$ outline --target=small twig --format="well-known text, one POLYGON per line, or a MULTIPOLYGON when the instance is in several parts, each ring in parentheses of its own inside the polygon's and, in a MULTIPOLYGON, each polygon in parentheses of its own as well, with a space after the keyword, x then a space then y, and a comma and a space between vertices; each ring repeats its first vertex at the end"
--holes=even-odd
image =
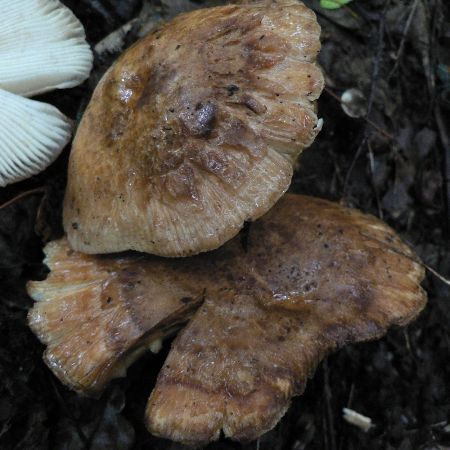
MULTIPOLYGON (((371 83, 367 107, 367 112, 364 118, 368 119, 371 113, 375 96, 375 90, 378 79, 379 69, 384 47, 384 39, 385 15, 389 0, 386 0, 379 23, 378 34, 377 52, 374 60, 371 78, 371 83)), ((368 140, 369 136, 368 128, 366 123, 363 133, 363 137, 360 143, 349 168, 346 175, 343 190, 343 196, 345 196, 347 191, 348 183, 355 165, 361 154, 368 140)))
POLYGON ((325 410, 322 410, 322 424, 324 432, 323 433, 324 441, 326 450, 330 450, 329 449, 328 430, 327 423, 325 410))
POLYGON ((21 193, 1 205, 0 206, 0 210, 4 209, 23 198, 32 195, 40 193, 45 193, 46 189, 45 187, 39 187, 21 193))
MULTIPOLYGON (((387 138, 391 140, 396 140, 396 138, 378 125, 366 116, 362 118, 364 119, 363 120, 374 128, 381 134, 387 138)), ((342 102, 341 98, 330 89, 326 87, 325 86, 324 91, 341 104, 342 104, 342 102)))
POLYGON ((368 137, 365 132, 364 134, 365 134, 362 139, 353 158, 350 166, 348 170, 345 178, 343 192, 344 196, 344 198, 347 191, 348 184, 352 173, 355 166, 361 154, 363 149, 367 142, 368 138, 368 137))
POLYGON ((362 19, 361 18, 361 16, 349 6, 347 5, 343 5, 342 9, 346 11, 348 13, 354 18, 358 20, 362 19))
POLYGON ((415 0, 412 6, 408 17, 402 34, 402 38, 396 55, 396 60, 393 68, 389 74, 387 79, 390 79, 393 74, 397 70, 401 56, 403 52, 407 36, 416 10, 420 0, 415 0))
POLYGON ((434 269, 426 264, 422 262, 421 265, 424 267, 437 278, 446 285, 450 287, 450 279, 445 278, 445 277, 440 274, 434 269))
POLYGON ((378 81, 379 69, 380 64, 384 48, 385 21, 385 16, 387 7, 390 0, 386 0, 380 19, 380 22, 378 32, 377 53, 374 61, 371 79, 371 83, 368 102, 366 118, 370 118, 369 117, 371 113, 375 96, 375 89, 378 81))
POLYGON ((434 113, 439 133, 440 138, 443 148, 444 152, 443 159, 443 172, 445 184, 446 207, 447 227, 447 231, 450 235, 450 141, 441 112, 440 108, 437 104, 434 109, 434 113))
MULTIPOLYGON (((408 259, 421 266, 427 270, 446 285, 450 287, 450 279, 445 278, 444 276, 440 274, 434 269, 425 263, 418 257, 414 257, 398 250, 388 245, 384 242, 374 237, 361 232, 360 234, 363 236, 380 244, 387 250, 404 257, 408 259)), ((407 244, 412 248, 413 244, 405 240, 406 244, 407 244)))
POLYGON ((88 6, 95 10, 98 14, 102 16, 105 21, 110 24, 114 24, 114 17, 113 19, 114 10, 103 5, 102 1, 96 0, 92 0, 88 2, 85 0, 83 1, 88 4, 88 6))
POLYGON ((349 397, 347 403, 347 408, 351 408, 352 402, 353 402, 354 390, 355 386, 353 382, 352 383, 350 390, 349 397))
POLYGON ((389 140, 396 141, 396 139, 394 136, 383 129, 378 125, 370 119, 367 117, 364 118, 364 119, 368 124, 374 128, 381 134, 385 137, 389 139, 389 140))
POLYGON ((377 205, 378 215, 380 219, 383 219, 383 214, 381 206, 380 195, 379 197, 378 189, 375 182, 375 164, 373 151, 369 141, 368 143, 368 147, 369 163, 371 173, 371 177, 372 187, 374 191, 377 205))
POLYGON ((404 328, 403 331, 403 333, 405 340, 406 347, 411 357, 412 356, 414 358, 411 345, 409 336, 407 328, 404 328))
POLYGON ((329 377, 328 364, 325 359, 323 366, 324 370, 324 380, 325 386, 324 386, 326 405, 327 416, 326 417, 328 423, 328 427, 330 436, 330 446, 331 450, 336 450, 336 439, 334 427, 334 419, 331 406, 331 396, 332 398, 331 390, 329 384, 329 377))
POLYGON ((325 92, 335 99, 337 101, 340 103, 342 103, 342 102, 341 98, 330 89, 329 88, 325 86, 324 88, 324 92, 325 92))

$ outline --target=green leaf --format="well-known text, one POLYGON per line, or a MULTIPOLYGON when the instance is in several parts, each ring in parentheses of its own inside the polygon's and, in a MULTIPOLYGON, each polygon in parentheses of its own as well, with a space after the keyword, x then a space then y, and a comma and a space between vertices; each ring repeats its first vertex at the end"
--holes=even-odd
POLYGON ((337 9, 348 3, 353 0, 320 0, 320 5, 322 8, 329 9, 337 9))

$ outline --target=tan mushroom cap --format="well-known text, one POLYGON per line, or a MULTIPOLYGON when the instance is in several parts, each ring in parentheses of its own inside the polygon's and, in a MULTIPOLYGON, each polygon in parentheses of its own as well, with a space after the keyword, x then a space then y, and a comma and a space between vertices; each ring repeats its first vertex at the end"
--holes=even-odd
POLYGON ((64 224, 71 246, 76 250, 88 253, 105 253, 132 249, 165 256, 183 256, 217 248, 238 233, 244 221, 256 219, 269 210, 289 186, 295 161, 300 152, 313 141, 319 129, 314 103, 323 88, 323 77, 315 62, 320 46, 320 28, 313 13, 300 2, 282 2, 271 6, 263 4, 234 5, 198 10, 181 15, 144 38, 128 50, 103 77, 96 89, 75 137, 69 167, 69 177, 64 208, 64 224))
POLYGON ((227 437, 241 441, 253 440, 276 425, 289 406, 291 397, 303 393, 307 380, 325 355, 345 344, 380 337, 393 325, 404 325, 416 317, 426 303, 426 295, 419 284, 424 276, 424 271, 412 252, 387 225, 372 217, 329 202, 306 197, 287 195, 262 219, 250 227, 245 251, 241 250, 239 259, 228 260, 227 283, 218 282, 215 289, 206 289, 206 301, 174 342, 149 400, 146 413, 148 428, 153 434, 192 445, 202 445, 219 438, 221 431, 227 437))
POLYGON ((65 240, 47 245, 47 263, 52 271, 46 281, 30 283, 29 292, 38 301, 29 314, 31 328, 47 346, 46 357, 50 367, 65 384, 87 393, 97 390, 131 362, 125 355, 138 356, 152 340, 190 314, 205 299, 191 321, 175 341, 148 404, 146 420, 151 433, 189 444, 199 445, 218 438, 222 429, 226 436, 239 440, 251 440, 274 426, 288 408, 291 396, 302 393, 306 382, 324 355, 344 344, 379 337, 392 325, 404 325, 417 316, 426 303, 426 296, 420 285, 425 273, 416 256, 387 225, 375 218, 330 202, 309 197, 287 194, 264 216, 243 233, 217 250, 190 258, 172 259, 137 255, 108 257, 83 255, 69 250, 65 240), (184 304, 191 304, 189 311, 182 310, 184 304))
POLYGON ((176 284, 172 283, 174 277, 164 265, 145 263, 141 255, 133 255, 118 257, 96 257, 75 252, 70 248, 66 239, 49 243, 45 248, 45 262, 51 271, 46 280, 27 283, 28 294, 36 301, 28 316, 29 324, 32 330, 47 347, 44 356, 45 363, 63 383, 80 393, 92 395, 102 390, 111 379, 125 375, 127 367, 146 350, 158 351, 162 339, 172 334, 189 319, 202 301, 201 293, 196 297, 197 290, 189 287, 190 281, 179 278, 176 284))

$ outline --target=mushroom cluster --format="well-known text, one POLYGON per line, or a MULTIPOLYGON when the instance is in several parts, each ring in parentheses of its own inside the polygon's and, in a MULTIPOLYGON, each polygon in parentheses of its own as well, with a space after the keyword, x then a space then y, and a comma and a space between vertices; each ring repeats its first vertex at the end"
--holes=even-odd
POLYGON ((71 122, 56 107, 26 98, 52 90, 73 87, 81 83, 88 77, 92 67, 93 55, 86 41, 83 26, 70 10, 57 0, 0 0, 1 23, 0 32, 0 103, 2 120, 0 122, 0 187, 21 180, 39 172, 53 162, 70 139, 72 128, 71 122))
POLYGON ((314 60, 319 48, 319 29, 314 14, 299 2, 280 0, 197 10, 180 16, 138 42, 120 58, 99 83, 74 139, 64 209, 65 238, 49 243, 44 250, 50 272, 46 280, 29 282, 28 291, 35 303, 28 316, 31 329, 47 347, 43 358, 60 381, 82 394, 96 395, 111 379, 125 375, 127 367, 148 349, 158 352, 163 339, 179 331, 149 399, 144 419, 151 433, 196 447, 218 439, 221 433, 240 442, 254 439, 274 427, 289 407, 291 397, 303 393, 307 380, 325 355, 345 344, 380 337, 391 326, 404 325, 416 317, 427 301, 420 284, 425 274, 418 258, 386 224, 373 217, 322 199, 284 193, 289 185, 296 157, 314 138, 320 127, 313 105, 323 86, 323 77, 314 60), (253 224, 237 235, 244 221, 257 219, 253 224), (127 250, 138 250, 153 254, 130 252, 111 254, 127 250))

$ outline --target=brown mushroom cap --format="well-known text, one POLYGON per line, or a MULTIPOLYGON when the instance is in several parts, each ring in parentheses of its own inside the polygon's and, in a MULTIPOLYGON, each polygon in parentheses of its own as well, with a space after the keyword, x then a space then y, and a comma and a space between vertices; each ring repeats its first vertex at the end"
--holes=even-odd
POLYGON ((392 325, 404 325, 417 316, 426 303, 426 295, 419 284, 424 276, 424 271, 411 251, 388 226, 373 217, 325 201, 299 196, 287 195, 262 219, 250 227, 245 253, 241 249, 241 260, 230 260, 226 283, 205 291, 206 301, 174 342, 148 403, 146 415, 148 427, 153 434, 192 445, 201 445, 218 438, 222 430, 226 437, 242 441, 255 439, 275 425, 287 410, 292 396, 301 394, 309 377, 326 354, 348 343, 380 337, 392 325))
POLYGON ((299 2, 282 2, 272 5, 234 5, 198 10, 181 15, 144 38, 128 50, 103 77, 96 89, 75 137, 69 167, 69 176, 64 208, 64 224, 71 246, 76 250, 88 253, 105 253, 133 249, 165 256, 183 256, 217 248, 238 233, 244 222, 258 218, 270 209, 289 186, 295 161, 302 149, 311 144, 318 131, 314 102, 323 88, 323 76, 314 62, 320 47, 320 29, 313 12, 299 2))
POLYGON ((46 262, 51 271, 46 280, 29 282, 27 286, 28 293, 36 301, 28 316, 29 325, 33 331, 47 347, 44 356, 45 362, 61 381, 73 389, 84 394, 96 394, 113 378, 125 375, 126 368, 146 350, 159 346, 161 339, 172 334, 189 319, 202 300, 201 292, 196 296, 197 289, 190 287, 190 280, 177 279, 177 284, 172 283, 174 276, 162 265, 145 265, 141 255, 117 257, 96 257, 79 253, 71 250, 66 239, 49 243, 45 248, 46 262))
POLYGON ((222 429, 226 436, 239 440, 253 439, 274 426, 289 406, 290 398, 301 393, 307 381, 324 355, 344 344, 379 337, 391 326, 407 324, 425 306, 426 296, 420 285, 424 272, 415 255, 386 224, 375 218, 324 200, 287 194, 263 217, 242 234, 217 250, 190 258, 170 259, 146 256, 96 257, 68 252, 67 243, 60 241, 47 246, 48 262, 52 271, 47 281, 32 283, 29 289, 34 298, 47 301, 37 302, 30 314, 30 322, 35 333, 48 345, 46 356, 50 366, 65 383, 87 392, 103 386, 115 373, 115 367, 122 367, 129 362, 123 357, 146 343, 145 338, 171 322, 170 317, 180 317, 177 306, 193 298, 193 309, 201 299, 206 299, 191 321, 175 341, 147 406, 147 424, 152 433, 175 440, 197 445, 217 439, 222 429))

